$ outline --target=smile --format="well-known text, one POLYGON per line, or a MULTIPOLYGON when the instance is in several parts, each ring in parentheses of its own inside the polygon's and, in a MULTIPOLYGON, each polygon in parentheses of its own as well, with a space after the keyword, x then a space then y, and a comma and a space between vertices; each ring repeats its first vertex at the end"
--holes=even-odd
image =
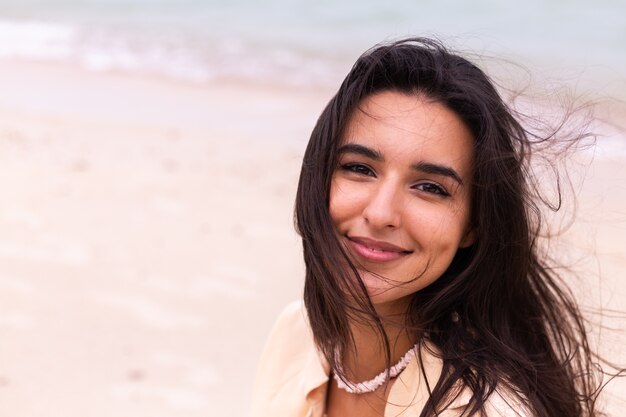
POLYGON ((353 252, 368 261, 381 262, 385 262, 399 259, 411 253, 411 251, 405 249, 387 242, 379 241, 363 237, 358 237, 346 236, 349 246, 353 252))

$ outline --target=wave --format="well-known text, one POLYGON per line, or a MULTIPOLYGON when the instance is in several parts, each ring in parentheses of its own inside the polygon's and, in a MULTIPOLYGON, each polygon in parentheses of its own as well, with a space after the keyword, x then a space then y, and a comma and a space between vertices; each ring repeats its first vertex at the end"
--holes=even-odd
POLYGON ((240 79, 284 83, 292 85, 320 85, 335 84, 340 74, 346 70, 346 62, 292 47, 260 42, 250 39, 211 34, 201 31, 160 28, 154 27, 91 26, 86 24, 69 24, 36 20, 0 20, 0 59, 12 59, 68 63, 80 66, 91 71, 119 71, 142 74, 151 74, 195 82, 203 82, 224 79, 240 79))

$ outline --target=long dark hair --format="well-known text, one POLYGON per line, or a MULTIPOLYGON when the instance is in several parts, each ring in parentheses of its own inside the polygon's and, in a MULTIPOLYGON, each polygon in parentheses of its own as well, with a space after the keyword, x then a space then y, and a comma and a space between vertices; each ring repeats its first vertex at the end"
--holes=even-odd
POLYGON ((334 370, 343 377, 337 354, 350 348, 352 339, 349 322, 354 319, 377 328, 390 363, 390 343, 384 332, 382 319, 378 316, 355 267, 339 243, 329 212, 329 192, 332 175, 337 163, 337 153, 348 119, 365 97, 381 91, 394 91, 425 96, 448 107, 463 120, 474 136, 474 169, 471 217, 476 242, 468 248, 459 250, 446 273, 431 285, 413 294, 406 320, 407 328, 427 337, 437 348, 445 366, 440 378, 431 388, 431 396, 421 416, 434 415, 452 401, 461 380, 472 392, 466 415, 480 412, 487 398, 497 386, 512 393, 536 415, 556 417, 595 416, 595 393, 598 388, 593 353, 587 341, 585 322, 574 299, 546 258, 540 254, 537 239, 542 229, 540 200, 536 199, 529 172, 531 151, 538 142, 546 140, 526 131, 504 102, 485 73, 466 59, 449 51, 436 40, 413 38, 374 47, 359 58, 317 121, 304 156, 295 205, 296 227, 302 238, 306 268, 304 300, 316 343, 334 370))

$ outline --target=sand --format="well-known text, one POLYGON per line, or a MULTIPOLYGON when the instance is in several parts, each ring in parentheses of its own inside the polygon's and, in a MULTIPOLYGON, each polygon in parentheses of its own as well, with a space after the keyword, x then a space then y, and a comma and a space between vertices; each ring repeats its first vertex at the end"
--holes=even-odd
MULTIPOLYGON (((4 61, 0 67, 0 299, 0 415, 14 417, 245 416, 256 362, 272 321, 285 304, 300 297, 304 274, 299 241, 292 224, 292 210, 300 162, 311 128, 332 91, 235 82, 194 85, 163 79, 111 73, 92 73, 60 65, 4 61)), ((626 309, 626 284, 622 277, 626 262, 623 246, 626 241, 626 144, 620 133, 608 131, 594 155, 586 153, 577 172, 586 172, 586 182, 575 190, 580 200, 575 226, 563 236, 563 250, 582 273, 575 289, 584 305, 626 309)), ((623 327, 620 334, 604 332, 600 344, 616 360, 626 361, 624 350, 615 349, 626 330, 623 322, 606 318, 603 323, 623 327)), ((611 385, 613 395, 626 393, 624 382, 611 385)), ((608 397, 613 414, 626 404, 608 397)))

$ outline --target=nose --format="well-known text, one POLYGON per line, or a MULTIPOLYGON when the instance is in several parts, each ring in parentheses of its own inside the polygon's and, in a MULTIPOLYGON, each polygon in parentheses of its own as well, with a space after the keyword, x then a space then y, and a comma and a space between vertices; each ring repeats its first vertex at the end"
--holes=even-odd
POLYGON ((401 220, 401 199, 399 187, 391 181, 387 182, 382 182, 371 191, 368 201, 363 210, 363 216, 365 220, 371 227, 379 229, 396 228, 400 226, 401 220))

